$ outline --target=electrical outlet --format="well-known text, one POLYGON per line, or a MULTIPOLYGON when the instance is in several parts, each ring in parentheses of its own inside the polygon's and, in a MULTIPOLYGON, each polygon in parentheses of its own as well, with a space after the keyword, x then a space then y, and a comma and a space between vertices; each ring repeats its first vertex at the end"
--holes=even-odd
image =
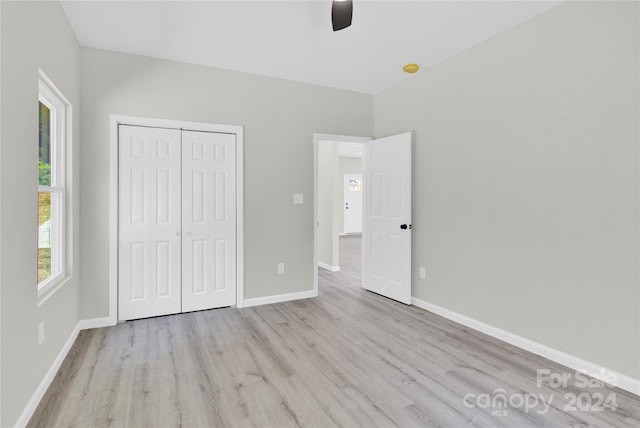
POLYGON ((284 274, 285 272, 285 264, 283 263, 279 263, 277 267, 277 273, 280 274, 284 274))
POLYGON ((426 279, 426 269, 424 267, 420 267, 419 270, 419 275, 420 279, 426 279))
POLYGON ((45 333, 44 322, 40 322, 42 323, 39 323, 38 334, 38 344, 41 345, 44 343, 45 339, 45 333))

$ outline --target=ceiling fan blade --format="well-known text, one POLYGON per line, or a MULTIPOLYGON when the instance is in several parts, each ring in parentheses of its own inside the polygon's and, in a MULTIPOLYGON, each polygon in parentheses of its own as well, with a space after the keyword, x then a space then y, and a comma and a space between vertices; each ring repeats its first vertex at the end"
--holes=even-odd
POLYGON ((332 5, 332 19, 333 31, 337 31, 341 30, 350 26, 352 22, 353 4, 352 0, 333 0, 332 5))

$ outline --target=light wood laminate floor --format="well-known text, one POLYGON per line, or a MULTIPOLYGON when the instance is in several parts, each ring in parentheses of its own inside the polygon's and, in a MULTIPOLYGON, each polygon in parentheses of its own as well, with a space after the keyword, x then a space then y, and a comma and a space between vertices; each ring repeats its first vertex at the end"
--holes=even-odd
POLYGON ((406 306, 359 288, 359 236, 341 238, 341 272, 331 273, 320 269, 320 294, 318 298, 243 309, 228 308, 128 322, 114 327, 82 331, 31 420, 29 427, 334 427, 567 427, 640 427, 640 398, 616 388, 576 388, 574 371, 412 306, 406 306), (567 387, 551 388, 548 382, 536 386, 537 369, 573 376, 567 387), (581 395, 583 408, 588 397, 593 406, 601 397, 615 398, 616 410, 589 407, 589 411, 571 410, 572 399, 581 395))

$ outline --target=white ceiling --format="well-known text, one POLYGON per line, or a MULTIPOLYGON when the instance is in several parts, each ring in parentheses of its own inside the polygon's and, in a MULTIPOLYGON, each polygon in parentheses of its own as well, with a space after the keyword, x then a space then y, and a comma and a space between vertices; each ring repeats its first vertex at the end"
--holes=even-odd
POLYGON ((401 71, 405 63, 419 63, 422 72, 428 72, 428 68, 538 14, 560 2, 534 1, 397 1, 354 0, 353 26, 334 33, 330 27, 331 1, 249 1, 62 1, 63 8, 81 45, 257 74, 368 93, 375 93, 410 76, 401 71))

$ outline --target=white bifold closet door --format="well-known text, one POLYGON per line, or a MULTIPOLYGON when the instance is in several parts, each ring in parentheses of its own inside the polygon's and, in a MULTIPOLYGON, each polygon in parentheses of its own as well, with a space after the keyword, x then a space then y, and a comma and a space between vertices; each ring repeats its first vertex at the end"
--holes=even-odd
POLYGON ((142 318, 232 305, 236 303, 236 225, 235 176, 236 136, 232 134, 187 131, 172 129, 119 125, 119 253, 118 284, 119 320, 142 318))
POLYGON ((183 131, 182 136, 182 306, 182 312, 234 305, 236 301, 236 215, 235 187, 236 167, 235 134, 183 131))

